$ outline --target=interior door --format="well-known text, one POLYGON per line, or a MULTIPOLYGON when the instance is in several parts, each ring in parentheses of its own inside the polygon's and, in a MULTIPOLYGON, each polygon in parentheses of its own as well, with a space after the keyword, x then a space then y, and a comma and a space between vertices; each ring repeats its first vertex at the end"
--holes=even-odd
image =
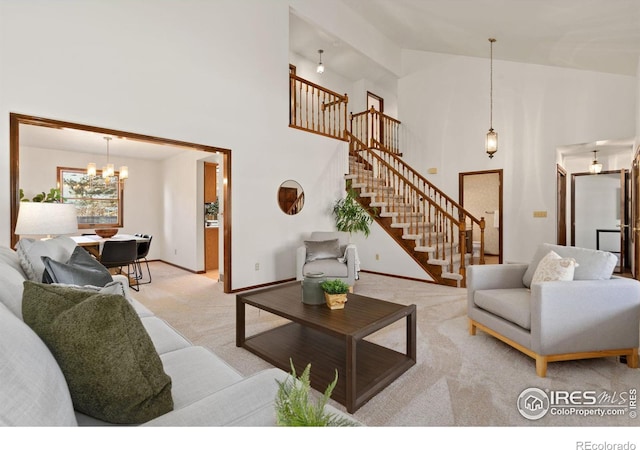
POLYGON ((620 271, 623 272, 627 266, 627 236, 629 229, 629 218, 627 212, 627 201, 628 197, 627 180, 628 178, 626 169, 621 169, 620 174, 620 211, 620 271))
MULTIPOLYGON (((485 262, 490 263, 503 263, 503 192, 502 187, 503 173, 502 169, 494 170, 463 173, 459 173, 459 203, 475 217, 485 219, 484 245, 485 253, 485 262), (493 257, 487 258, 487 254, 493 257)), ((474 229, 473 241, 480 241, 479 230, 474 229)))
MULTIPOLYGON (((370 134, 371 137, 379 142, 384 142, 384 133, 383 120, 381 115, 374 116, 379 118, 376 122, 372 120, 370 134)), ((367 110, 374 109, 378 112, 382 114, 384 111, 384 102, 383 98, 371 92, 367 92, 367 110)))
POLYGON ((631 269, 633 278, 638 279, 640 274, 639 264, 640 258, 640 146, 639 146, 634 157, 631 173, 631 218, 630 223, 632 227, 630 235, 632 251, 631 264, 631 269))

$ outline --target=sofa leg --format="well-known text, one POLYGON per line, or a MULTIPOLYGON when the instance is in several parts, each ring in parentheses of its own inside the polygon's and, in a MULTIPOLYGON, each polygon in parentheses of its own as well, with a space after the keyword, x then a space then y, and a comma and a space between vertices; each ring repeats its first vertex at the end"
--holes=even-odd
POLYGON ((546 377, 547 363, 547 357, 539 355, 537 355, 535 359, 536 363, 536 374, 540 377, 546 377))
POLYGON ((639 360, 638 354, 638 350, 636 347, 631 353, 631 354, 627 356, 627 366, 630 368, 638 368, 639 360))
POLYGON ((476 335, 476 327, 473 321, 471 320, 469 320, 469 335, 474 336, 476 335))

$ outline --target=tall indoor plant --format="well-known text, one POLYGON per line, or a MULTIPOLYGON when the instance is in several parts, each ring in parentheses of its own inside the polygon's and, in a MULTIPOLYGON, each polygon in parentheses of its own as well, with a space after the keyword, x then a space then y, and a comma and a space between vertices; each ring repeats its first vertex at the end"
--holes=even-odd
POLYGON ((345 198, 337 200, 333 206, 332 212, 335 218, 337 230, 352 233, 362 232, 367 238, 370 233, 370 226, 374 220, 371 216, 360 204, 357 200, 358 194, 353 188, 349 187, 345 198))

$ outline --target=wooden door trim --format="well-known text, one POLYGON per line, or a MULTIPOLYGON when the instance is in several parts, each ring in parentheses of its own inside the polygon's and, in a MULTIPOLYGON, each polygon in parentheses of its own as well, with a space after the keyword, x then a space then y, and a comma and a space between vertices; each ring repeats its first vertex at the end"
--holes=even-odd
POLYGON ((10 240, 12 248, 18 240, 15 233, 19 204, 19 156, 20 140, 19 131, 20 125, 30 125, 57 128, 69 128, 93 132, 102 134, 120 136, 129 139, 173 146, 219 154, 222 156, 224 181, 223 186, 224 210, 223 216, 224 236, 223 242, 224 262, 224 272, 223 284, 225 293, 232 292, 232 271, 231 239, 232 225, 231 221, 232 213, 231 190, 232 186, 231 179, 231 150, 223 148, 164 138, 70 122, 22 114, 10 113, 10 128, 9 132, 10 146, 10 240))
POLYGON ((566 227, 566 200, 567 194, 566 190, 567 186, 567 171, 560 164, 556 164, 556 203, 557 201, 556 210, 557 230, 556 243, 560 245, 566 245, 566 236, 567 232, 566 227), (564 239, 561 239, 562 235, 564 239))
POLYGON ((459 194, 459 204, 464 207, 464 176, 488 174, 497 173, 499 178, 498 194, 499 200, 499 230, 498 234, 499 254, 499 263, 503 264, 503 256, 504 252, 503 247, 504 214, 503 189, 503 169, 494 169, 492 170, 465 172, 459 173, 459 184, 458 188, 459 194))

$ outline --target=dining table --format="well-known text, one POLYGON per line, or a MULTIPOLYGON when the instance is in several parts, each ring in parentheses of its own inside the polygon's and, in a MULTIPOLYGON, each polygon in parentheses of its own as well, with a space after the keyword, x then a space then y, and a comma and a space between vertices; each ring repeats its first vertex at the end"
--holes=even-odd
POLYGON ((104 238, 94 234, 87 235, 69 236, 75 241, 78 246, 82 247, 99 259, 102 249, 103 243, 107 241, 117 241, 136 240, 137 243, 145 242, 149 241, 149 238, 128 234, 117 234, 109 238, 104 238))

